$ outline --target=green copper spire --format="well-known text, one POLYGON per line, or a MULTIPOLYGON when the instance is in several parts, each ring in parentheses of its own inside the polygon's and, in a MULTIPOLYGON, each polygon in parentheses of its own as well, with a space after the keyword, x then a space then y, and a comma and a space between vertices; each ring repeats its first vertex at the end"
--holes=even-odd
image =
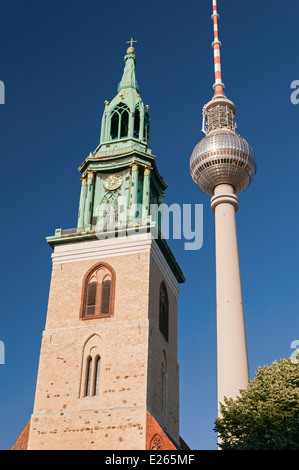
POLYGON ((133 37, 129 43, 132 45, 127 49, 127 53, 124 59, 125 61, 125 66, 121 82, 119 84, 118 88, 118 92, 130 88, 135 89, 139 94, 139 89, 138 84, 136 78, 135 65, 137 61, 136 56, 136 51, 132 44, 138 41, 133 41, 133 37))
POLYGON ((149 106, 144 104, 139 93, 135 72, 136 60, 136 51, 132 44, 136 42, 131 38, 125 57, 125 67, 117 93, 110 103, 106 100, 102 121, 100 142, 95 150, 88 154, 79 168, 81 175, 81 188, 77 224, 77 228, 65 229, 59 228, 55 230, 55 235, 47 238, 48 242, 52 247, 66 243, 94 241, 126 235, 127 236, 153 231, 158 234, 157 242, 170 268, 180 283, 185 281, 165 240, 160 234, 162 217, 160 206, 163 202, 167 184, 159 173, 156 163, 156 158, 151 151, 149 106))
POLYGON ((136 72, 135 68, 137 60, 136 57, 136 51, 132 44, 136 42, 131 38, 130 46, 127 50, 124 58, 125 65, 121 81, 118 86, 118 93, 111 102, 105 101, 105 108, 102 119, 100 144, 97 150, 102 150, 103 146, 111 145, 115 148, 126 148, 133 145, 142 144, 145 151, 150 150, 150 120, 148 110, 150 106, 145 106, 139 93, 139 87, 136 78, 136 72))

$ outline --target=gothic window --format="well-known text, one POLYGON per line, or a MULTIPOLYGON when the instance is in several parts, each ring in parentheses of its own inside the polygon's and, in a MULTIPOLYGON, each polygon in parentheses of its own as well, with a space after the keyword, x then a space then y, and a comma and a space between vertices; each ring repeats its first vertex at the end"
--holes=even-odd
POLYGON ((102 315, 106 315, 109 314, 110 307, 111 289, 111 279, 107 277, 102 283, 102 287, 101 304, 101 311, 102 315))
POLYGON ((113 111, 111 118, 111 123, 110 134, 111 140, 122 138, 128 136, 129 120, 129 108, 123 103, 118 104, 113 111))
POLYGON ((160 435, 158 434, 157 434, 152 438, 150 446, 150 450, 163 450, 162 443, 162 439, 160 435))
POLYGON ((134 118, 134 132, 133 137, 138 139, 139 138, 140 120, 140 113, 139 108, 137 108, 135 109, 134 118))
POLYGON ((150 120, 149 115, 146 111, 144 121, 144 138, 145 142, 150 142, 150 120))
POLYGON ((159 309, 159 328, 165 339, 168 341, 169 335, 169 307, 167 291, 166 286, 164 280, 161 284, 160 288, 159 309))
POLYGON ((122 206, 118 204, 120 193, 118 190, 116 190, 105 195, 102 200, 99 206, 100 210, 99 215, 96 226, 96 229, 100 231, 106 231, 113 230, 119 221, 119 212, 122 212, 122 206))
POLYGON ((87 362, 86 373, 87 371, 86 382, 86 391, 85 396, 90 396, 91 394, 91 389, 92 371, 92 358, 90 357, 88 357, 87 362))
POLYGON ((129 118, 129 114, 128 111, 125 110, 122 114, 121 117, 121 122, 120 137, 127 137, 128 135, 129 118))
POLYGON ((80 315, 81 319, 101 318, 113 315, 114 307, 115 278, 115 274, 113 268, 105 263, 100 263, 91 269, 86 275, 84 279, 83 286, 81 313, 80 315))
POLYGON ((88 285, 87 292, 87 299, 86 312, 86 316, 93 316, 95 313, 96 302, 97 288, 97 282, 96 278, 92 278, 88 285))
POLYGON ((94 394, 98 396, 99 395, 100 377, 100 371, 101 359, 98 355, 95 362, 95 381, 94 394))
POLYGON ((112 116, 111 123, 111 140, 117 139, 118 137, 119 119, 119 115, 116 111, 112 116))
POLYGON ((95 334, 90 337, 86 343, 83 349, 82 367, 81 376, 80 397, 82 398, 98 396, 100 395, 101 373, 101 364, 102 360, 103 344, 102 340, 99 336, 95 334))

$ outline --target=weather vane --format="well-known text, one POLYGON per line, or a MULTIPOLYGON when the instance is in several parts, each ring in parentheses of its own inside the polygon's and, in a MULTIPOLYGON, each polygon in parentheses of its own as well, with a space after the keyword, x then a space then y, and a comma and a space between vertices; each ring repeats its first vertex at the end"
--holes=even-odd
POLYGON ((132 47, 133 47, 133 43, 137 43, 138 41, 133 40, 133 38, 130 39, 132 40, 125 42, 131 45, 129 46, 132 47))

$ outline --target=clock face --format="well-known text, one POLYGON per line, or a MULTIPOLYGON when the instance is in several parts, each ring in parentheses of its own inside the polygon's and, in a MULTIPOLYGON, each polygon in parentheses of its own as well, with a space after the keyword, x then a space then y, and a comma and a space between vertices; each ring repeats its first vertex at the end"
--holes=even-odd
POLYGON ((113 191, 111 190, 115 190, 121 186, 122 182, 122 177, 118 175, 110 175, 109 178, 108 176, 104 182, 104 187, 108 190, 113 191))

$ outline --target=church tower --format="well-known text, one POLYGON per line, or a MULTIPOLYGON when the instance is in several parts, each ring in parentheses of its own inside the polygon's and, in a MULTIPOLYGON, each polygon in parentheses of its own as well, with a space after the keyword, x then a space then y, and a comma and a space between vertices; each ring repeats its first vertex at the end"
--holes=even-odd
POLYGON ((42 341, 33 414, 27 429, 29 450, 98 450, 123 450, 180 449, 184 444, 179 435, 179 368, 177 360, 179 284, 186 280, 160 231, 161 217, 159 208, 167 186, 157 169, 155 156, 151 153, 151 133, 149 107, 143 104, 136 78, 136 53, 132 40, 125 56, 124 70, 117 94, 111 102, 106 101, 102 119, 100 143, 93 153, 89 154, 80 167, 81 181, 77 227, 73 229, 58 229, 46 240, 53 249, 52 258, 53 265, 46 323, 42 341))

